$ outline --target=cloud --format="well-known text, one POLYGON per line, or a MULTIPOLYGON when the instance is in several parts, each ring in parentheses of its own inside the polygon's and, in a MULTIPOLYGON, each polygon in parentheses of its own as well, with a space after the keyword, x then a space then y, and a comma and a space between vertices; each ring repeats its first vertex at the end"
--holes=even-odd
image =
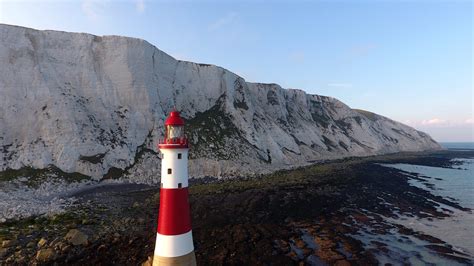
POLYGON ((331 83, 326 85, 329 87, 342 88, 351 88, 352 86, 352 84, 350 83, 331 83))
POLYGON ((215 31, 223 27, 232 23, 238 18, 238 14, 234 12, 230 12, 232 13, 229 13, 223 17, 220 18, 214 22, 209 25, 208 30, 211 31, 215 31))
POLYGON ((134 0, 135 4, 135 8, 137 12, 142 13, 145 11, 145 0, 134 0))
POLYGON ((414 127, 421 127, 425 128, 434 127, 461 127, 470 126, 468 125, 474 126, 474 118, 460 119, 455 119, 449 120, 438 118, 431 118, 433 119, 417 120, 405 120, 404 123, 414 127))
POLYGON ((404 123, 414 128, 425 132, 431 135, 435 139, 439 141, 456 141, 460 142, 467 141, 474 141, 474 119, 473 117, 465 119, 460 118, 458 119, 446 119, 436 118, 421 120, 404 120, 404 123))
POLYGON ((433 118, 433 119, 426 120, 422 120, 421 123, 423 125, 442 125, 447 124, 447 121, 442 119, 437 118, 433 118))
POLYGON ((81 6, 82 10, 88 19, 95 21, 99 19, 101 16, 107 5, 108 1, 104 0, 103 1, 97 0, 83 0, 81 6))

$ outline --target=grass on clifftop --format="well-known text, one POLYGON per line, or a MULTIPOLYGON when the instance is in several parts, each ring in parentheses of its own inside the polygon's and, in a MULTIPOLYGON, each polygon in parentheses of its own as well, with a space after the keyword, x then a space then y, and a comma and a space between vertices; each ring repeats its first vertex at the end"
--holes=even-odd
POLYGON ((372 121, 376 121, 377 120, 377 116, 376 114, 365 110, 357 109, 353 109, 353 110, 366 117, 370 120, 372 121))

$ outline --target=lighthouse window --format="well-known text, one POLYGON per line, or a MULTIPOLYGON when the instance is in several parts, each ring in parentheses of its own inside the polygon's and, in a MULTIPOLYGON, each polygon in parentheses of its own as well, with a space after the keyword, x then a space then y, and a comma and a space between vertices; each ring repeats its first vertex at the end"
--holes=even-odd
POLYGON ((168 174, 172 174, 172 169, 170 168, 168 168, 168 174))
POLYGON ((182 188, 182 183, 178 183, 178 188, 182 188))
POLYGON ((178 159, 182 159, 182 154, 180 153, 178 153, 178 159))
POLYGON ((177 139, 182 138, 184 135, 184 127, 182 126, 176 126, 171 125, 167 126, 167 136, 168 140, 177 139))

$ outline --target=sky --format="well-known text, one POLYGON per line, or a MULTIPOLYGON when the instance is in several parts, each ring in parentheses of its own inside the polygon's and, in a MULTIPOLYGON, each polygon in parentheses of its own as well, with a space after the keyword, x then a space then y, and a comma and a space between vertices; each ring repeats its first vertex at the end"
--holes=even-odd
POLYGON ((36 28, 89 33, 100 35, 118 35, 141 38, 178 59, 221 66, 240 75, 248 81, 280 84, 284 88, 301 89, 309 93, 335 97, 353 108, 368 110, 407 124, 428 133, 439 142, 474 141, 473 44, 473 0, 423 0, 283 1, 218 0, 210 1, 172 0, 150 1, 143 0, 115 1, 77 0, 45 1, 0 0, 0 23, 36 28))

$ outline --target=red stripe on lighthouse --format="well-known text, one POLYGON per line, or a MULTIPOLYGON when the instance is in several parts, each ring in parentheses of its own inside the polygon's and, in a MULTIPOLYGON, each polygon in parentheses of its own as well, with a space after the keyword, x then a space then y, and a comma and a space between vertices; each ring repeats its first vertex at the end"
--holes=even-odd
POLYGON ((189 210, 188 195, 188 188, 171 189, 160 188, 160 204, 158 224, 157 232, 163 235, 177 235, 185 233, 191 230, 190 214, 189 210))

